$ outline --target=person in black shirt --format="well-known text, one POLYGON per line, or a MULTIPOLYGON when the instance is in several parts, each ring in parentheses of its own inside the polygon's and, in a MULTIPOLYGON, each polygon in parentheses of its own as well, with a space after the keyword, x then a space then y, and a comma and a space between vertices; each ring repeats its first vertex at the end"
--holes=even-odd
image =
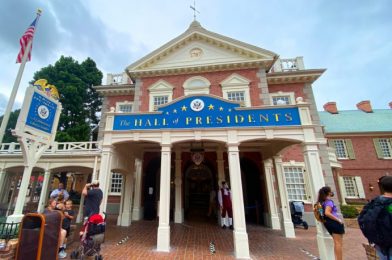
POLYGON ((62 227, 62 228, 66 230, 67 234, 66 236, 68 239, 70 232, 71 223, 74 218, 75 213, 74 212, 72 209, 72 205, 73 205, 71 200, 67 200, 65 203, 64 216, 62 227))
POLYGON ((85 197, 85 201, 84 204, 85 208, 84 212, 84 216, 89 217, 94 214, 99 214, 100 209, 100 205, 102 201, 103 196, 103 192, 102 191, 99 187, 99 182, 96 180, 91 183, 91 184, 87 183, 84 188, 82 192, 82 193, 85 197))

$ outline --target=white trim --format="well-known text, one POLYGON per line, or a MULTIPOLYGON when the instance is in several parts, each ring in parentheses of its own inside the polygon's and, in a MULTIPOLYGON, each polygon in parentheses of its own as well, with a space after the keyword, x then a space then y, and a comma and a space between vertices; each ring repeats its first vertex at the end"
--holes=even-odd
MULTIPOLYGON (((270 93, 270 104, 273 104, 273 98, 276 97, 282 96, 286 97, 290 97, 289 98, 290 103, 286 105, 294 105, 295 103, 295 97, 294 92, 285 92, 280 91, 276 92, 270 93)), ((281 105, 285 105, 287 104, 283 104, 281 105)), ((277 104, 280 105, 282 104, 277 104)))
POLYGON ((131 105, 131 111, 125 111, 126 113, 134 111, 133 110, 133 104, 134 102, 126 101, 124 101, 120 102, 116 102, 116 112, 125 112, 120 110, 120 106, 125 105, 131 105))
POLYGON ((360 176, 355 176, 355 181, 357 186, 357 190, 359 198, 365 198, 366 196, 364 190, 363 184, 360 176))
POLYGON ((285 182, 285 186, 287 194, 288 195, 287 185, 285 172, 285 168, 288 167, 293 167, 302 168, 302 177, 304 181, 304 188, 306 199, 304 200, 295 200, 298 201, 303 201, 303 202, 308 204, 312 202, 309 199, 310 195, 308 194, 311 194, 309 188, 309 181, 307 177, 306 176, 306 172, 305 163, 303 162, 297 162, 293 160, 288 161, 290 162, 284 162, 282 163, 283 171, 285 182))
POLYGON ((124 182, 124 178, 123 174, 115 172, 112 172, 110 178, 109 190, 108 195, 113 196, 121 196, 122 194, 124 182), (118 192, 112 192, 111 189, 112 191, 112 187, 113 175, 116 174, 121 176, 121 184, 120 191, 118 192))
POLYGON ((154 111, 154 97, 163 96, 168 96, 168 103, 172 101, 173 91, 174 87, 169 83, 163 80, 159 80, 148 88, 149 93, 149 112, 154 111))
POLYGON ((184 90, 184 94, 185 96, 193 94, 208 94, 210 93, 210 89, 211 83, 206 78, 199 76, 195 76, 186 80, 183 85, 184 90), (192 86, 192 82, 196 82, 197 81, 201 81, 203 84, 195 86, 192 86))
POLYGON ((251 105, 250 95, 249 88, 250 81, 247 79, 235 73, 234 73, 228 77, 220 83, 220 85, 222 89, 223 98, 228 99, 228 92, 244 92, 244 96, 245 100, 244 99, 244 104, 246 107, 250 107, 251 105))

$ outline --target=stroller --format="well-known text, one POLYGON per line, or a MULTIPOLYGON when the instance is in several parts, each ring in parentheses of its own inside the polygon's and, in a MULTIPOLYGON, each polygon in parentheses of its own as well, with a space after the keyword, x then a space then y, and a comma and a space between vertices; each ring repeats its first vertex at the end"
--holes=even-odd
POLYGON ((94 214, 88 218, 86 217, 80 232, 80 244, 79 248, 73 251, 70 255, 71 259, 78 259, 82 260, 88 257, 94 256, 96 260, 102 260, 103 258, 100 253, 101 245, 104 241, 104 236, 106 225, 105 219, 99 214, 94 214))
POLYGON ((295 227, 302 225, 306 231, 308 228, 308 223, 302 219, 304 211, 304 202, 302 201, 290 201, 290 208, 292 221, 295 227))

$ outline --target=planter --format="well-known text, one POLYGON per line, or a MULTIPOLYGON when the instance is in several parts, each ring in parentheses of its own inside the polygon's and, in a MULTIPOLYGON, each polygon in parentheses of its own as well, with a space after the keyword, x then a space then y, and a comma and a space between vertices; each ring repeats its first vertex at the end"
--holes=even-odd
POLYGON ((376 251, 374 247, 368 244, 363 244, 363 246, 365 249, 367 257, 368 260, 379 260, 379 258, 376 253, 376 251))

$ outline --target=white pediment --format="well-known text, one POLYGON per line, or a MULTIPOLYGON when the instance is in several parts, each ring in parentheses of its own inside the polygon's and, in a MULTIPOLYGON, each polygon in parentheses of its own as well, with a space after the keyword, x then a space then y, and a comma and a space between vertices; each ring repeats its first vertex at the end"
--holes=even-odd
POLYGON ((247 85, 251 82, 250 81, 244 77, 235 73, 234 73, 220 83, 221 86, 232 86, 247 85))
POLYGON ((176 70, 180 72, 187 70, 191 71, 197 68, 223 67, 227 68, 231 66, 238 66, 242 64, 263 64, 267 67, 271 66, 278 56, 276 54, 258 47, 251 45, 208 31, 203 28, 197 22, 191 24, 190 28, 181 35, 127 67, 128 72, 137 74, 142 73, 147 75, 159 71, 172 71, 176 70))
POLYGON ((160 80, 158 81, 149 87, 149 91, 152 92, 159 92, 172 91, 174 87, 169 83, 164 80, 160 80))

